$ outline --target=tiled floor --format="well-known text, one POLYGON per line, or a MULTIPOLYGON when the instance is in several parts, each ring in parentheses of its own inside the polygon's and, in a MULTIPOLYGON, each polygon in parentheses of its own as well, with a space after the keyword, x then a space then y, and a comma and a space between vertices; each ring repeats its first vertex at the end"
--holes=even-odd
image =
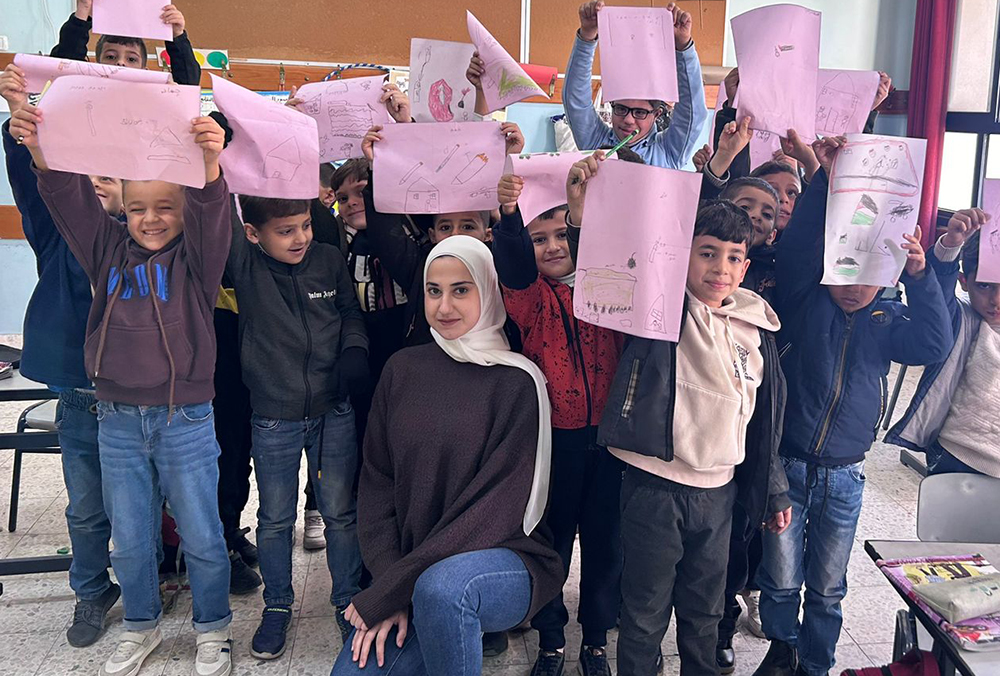
MULTIPOLYGON (((844 604, 844 629, 838 651, 834 676, 843 668, 884 664, 890 659, 894 612, 903 605, 862 550, 862 541, 869 538, 914 538, 918 476, 898 463, 898 449, 877 443, 869 455, 865 501, 849 571, 850 592, 844 604)), ((1 676, 95 674, 112 648, 120 627, 121 605, 114 608, 110 631, 93 647, 75 650, 66 643, 64 632, 73 607, 73 596, 64 573, 0 579, 5 589, 0 601, 0 667, 1 676)), ((280 659, 265 664, 249 656, 248 647, 262 604, 259 595, 233 598, 236 674, 326 676, 341 645, 328 600, 330 581, 323 552, 308 553, 298 547, 294 555, 294 583, 297 599, 288 652, 280 659)), ((0 557, 54 555, 69 543, 63 516, 66 500, 58 456, 37 455, 25 457, 17 533, 6 532, 11 454, 0 451, 0 557)), ((163 624, 164 642, 147 661, 140 676, 189 674, 193 659, 194 633, 190 626, 190 596, 183 596, 163 624)), ((531 632, 511 634, 509 652, 488 662, 483 673, 507 676, 526 676, 537 649, 537 635, 531 632)), ((738 655, 737 675, 749 676, 767 649, 766 642, 741 631, 735 643, 738 655)), ((672 628, 663 642, 667 674, 677 674, 680 667, 672 628)), ((0 431, 11 431, 23 404, 0 404, 0 431)), ((579 650, 580 628, 570 626, 567 653, 574 660, 579 650)), ((576 606, 579 566, 574 565, 566 595, 572 606, 576 606)), ((918 375, 911 369, 896 416, 900 416, 918 375)), ((252 526, 257 502, 254 490, 243 521, 252 526)), ((608 655, 615 657, 616 635, 613 631, 608 655)), ((301 521, 297 538, 301 543, 301 521)))

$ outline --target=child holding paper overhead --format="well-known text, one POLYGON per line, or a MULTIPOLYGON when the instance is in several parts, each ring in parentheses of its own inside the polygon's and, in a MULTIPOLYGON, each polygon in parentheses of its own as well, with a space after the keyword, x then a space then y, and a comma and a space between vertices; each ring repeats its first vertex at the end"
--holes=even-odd
POLYGON ((946 234, 940 238, 929 256, 929 263, 935 270, 951 314, 953 330, 956 337, 955 347, 944 361, 925 368, 915 395, 902 419, 890 431, 884 441, 927 453, 929 473, 973 472, 1000 478, 1000 459, 995 428, 1000 392, 1000 284, 977 281, 981 228, 990 218, 980 209, 958 211, 949 222, 946 234), (968 301, 955 297, 956 278, 969 295, 968 301))
POLYGON ((233 282, 239 306, 243 372, 251 396, 252 452, 260 497, 257 534, 261 571, 265 585, 263 618, 252 640, 251 655, 266 660, 283 655, 294 596, 292 585, 292 544, 298 494, 298 475, 304 448, 317 506, 325 524, 327 562, 334 587, 330 597, 344 640, 351 629, 342 613, 360 588, 361 561, 356 532, 356 508, 353 490, 358 458, 354 417, 349 394, 359 383, 368 386, 367 340, 362 313, 343 256, 336 247, 313 241, 309 201, 240 196, 240 200, 244 224, 235 220, 227 272, 233 282))
MULTIPOLYGON (((746 212, 727 201, 712 201, 701 207, 695 221, 679 343, 633 337, 627 344, 616 371, 598 433, 598 441, 626 464, 621 496, 621 534, 624 557, 621 622, 618 643, 618 673, 623 676, 647 676, 656 672, 662 642, 672 610, 677 618, 677 640, 683 674, 716 675, 717 627, 723 615, 723 596, 734 503, 741 504, 755 526, 766 521, 776 532, 784 529, 790 519, 785 479, 777 454, 785 392, 774 335, 780 324, 771 306, 751 291, 739 288, 749 263, 747 252, 755 230, 746 212)), ((600 162, 593 156, 574 165, 575 184, 568 185, 573 222, 579 217, 587 184, 600 170, 600 162)), ((571 227, 572 237, 579 238, 579 230, 571 227)))
MULTIPOLYGON (((597 46, 597 14, 604 5, 603 0, 591 0, 580 7, 580 27, 567 65, 563 98, 567 118, 579 149, 592 149, 613 145, 637 131, 636 137, 628 145, 649 165, 667 168, 680 168, 686 165, 694 151, 694 146, 708 117, 699 59, 692 38, 692 17, 671 2, 667 9, 673 12, 679 101, 673 109, 669 127, 661 132, 656 129, 656 120, 666 111, 664 102, 639 99, 625 99, 612 102, 612 126, 603 122, 594 109, 591 88, 594 53, 597 46)), ((641 72, 642 64, 636 64, 637 70, 641 72)))
MULTIPOLYGON (((597 430, 625 338, 623 334, 577 320, 573 315, 574 264, 567 235, 567 206, 558 206, 543 213, 524 226, 517 204, 524 182, 519 176, 505 175, 500 179, 501 222, 494 228, 494 255, 508 313, 521 331, 524 354, 537 364, 546 376, 552 408, 552 477, 549 506, 545 520, 553 535, 553 544, 568 574, 577 530, 580 534, 582 568, 579 617, 583 632, 579 661, 586 676, 603 676, 610 673, 606 652, 607 632, 617 624, 620 593, 621 559, 618 511, 622 464, 596 442, 597 430)), ((564 668, 565 628, 570 618, 561 593, 532 617, 531 626, 539 632, 539 650, 532 672, 533 676, 560 676, 564 668)), ((642 163, 633 153, 632 160, 642 163)))
POLYGON ((15 111, 10 130, 31 152, 38 176, 39 191, 66 242, 97 291, 88 317, 84 359, 88 375, 97 387, 100 455, 105 504, 112 524, 113 551, 110 558, 122 590, 125 630, 100 673, 109 676, 138 672, 143 661, 162 641, 159 625, 162 613, 158 584, 155 538, 159 538, 161 501, 168 500, 183 537, 194 602, 193 624, 198 634, 195 676, 227 676, 231 671, 231 613, 228 600, 230 568, 217 502, 219 448, 214 433, 212 404, 215 357, 213 310, 225 264, 231 235, 229 196, 217 162, 224 143, 224 132, 212 118, 195 118, 189 131, 204 155, 207 184, 199 191, 159 181, 130 181, 123 187, 127 225, 106 214, 87 177, 49 170, 38 144, 38 125, 45 125, 41 113, 28 104, 15 111))
POLYGON ((846 596, 846 573, 862 503, 865 455, 873 442, 887 394, 886 378, 891 362, 922 365, 943 361, 953 345, 952 326, 935 272, 927 267, 917 234, 905 237, 906 262, 901 280, 906 287, 908 304, 880 299, 882 288, 868 285, 822 286, 828 174, 837 149, 847 141, 842 137, 829 137, 812 144, 820 165, 777 247, 777 307, 782 320, 782 364, 789 388, 780 451, 788 482, 793 512, 791 527, 783 534, 764 533, 764 557, 757 577, 761 590, 760 610, 763 630, 772 643, 756 674, 774 676, 798 674, 821 676, 833 666, 842 621, 841 600, 846 596), (800 593, 805 584, 805 605, 800 623, 800 593))
MULTIPOLYGON (((161 19, 172 27, 173 40, 164 42, 174 80, 177 84, 199 85, 201 70, 186 32, 184 15, 172 3, 164 7, 161 19)), ((85 61, 92 23, 91 13, 94 0, 77 0, 75 11, 60 30, 58 43, 49 54, 53 57, 85 61)), ((94 52, 98 63, 145 69, 148 63, 148 50, 144 41, 137 37, 102 35, 94 52)))

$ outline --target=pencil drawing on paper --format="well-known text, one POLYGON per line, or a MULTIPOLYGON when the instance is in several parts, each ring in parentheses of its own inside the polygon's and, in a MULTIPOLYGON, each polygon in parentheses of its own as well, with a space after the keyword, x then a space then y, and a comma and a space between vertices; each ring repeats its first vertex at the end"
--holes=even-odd
POLYGON ((405 211, 408 213, 433 213, 438 211, 440 207, 440 194, 438 188, 421 176, 407 188, 405 200, 405 211))
POLYGON ((622 46, 628 43, 638 42, 647 44, 658 40, 665 50, 673 44, 673 29, 672 24, 666 24, 664 19, 673 15, 666 12, 658 12, 652 13, 644 12, 640 14, 627 14, 623 16, 617 16, 609 15, 609 24, 610 30, 609 41, 611 46, 622 46))
POLYGON ((633 275, 608 268, 583 269, 582 290, 584 299, 588 314, 596 320, 602 315, 630 314, 633 310, 635 288, 638 280, 633 275))
POLYGON ((183 146, 178 138, 169 127, 165 127, 157 132, 150 143, 150 149, 154 151, 146 158, 152 161, 161 161, 174 162, 184 164, 190 164, 189 160, 178 151, 183 146))
POLYGON ((426 44, 420 51, 418 56, 419 64, 419 71, 411 65, 411 72, 416 71, 416 76, 414 79, 412 90, 412 97, 415 102, 420 103, 422 95, 422 87, 424 72, 432 56, 432 48, 430 44, 426 44))
POLYGON ((486 167, 489 161, 489 157, 484 153, 479 153, 470 159, 466 165, 456 174, 452 182, 453 185, 463 185, 467 183, 471 180, 481 171, 486 167))
POLYGON ((665 322, 665 300, 663 295, 659 295, 653 303, 647 313, 644 325, 646 330, 667 334, 665 322))
POLYGON ((920 193, 920 181, 905 140, 893 141, 858 141, 845 147, 838 155, 835 162, 834 176, 831 185, 831 193, 850 192, 879 193, 905 197, 913 197, 920 193))
POLYGON ((362 139, 373 123, 373 110, 370 105, 359 105, 351 104, 341 100, 329 102, 328 111, 330 122, 330 132, 333 136, 362 139))
POLYGON ((289 137, 267 153, 264 159, 263 176, 268 179, 287 181, 291 181, 296 171, 302 164, 301 155, 297 140, 293 137, 289 137))
POLYGON ((817 103, 816 130, 825 135, 840 135, 848 132, 848 127, 861 102, 860 96, 856 93, 853 81, 846 73, 838 73, 833 79, 826 83, 820 90, 817 103))

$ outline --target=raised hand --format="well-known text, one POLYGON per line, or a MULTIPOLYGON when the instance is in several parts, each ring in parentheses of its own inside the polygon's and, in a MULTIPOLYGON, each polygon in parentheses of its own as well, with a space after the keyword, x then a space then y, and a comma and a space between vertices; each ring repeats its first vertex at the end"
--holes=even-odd
POLYGON ((12 113, 26 103, 27 99, 27 81, 23 70, 11 62, 0 74, 0 95, 8 104, 9 109, 12 113))
POLYGON ((600 162, 604 160, 605 155, 604 151, 599 150, 573 164, 568 174, 567 181, 567 202, 569 209, 569 216, 570 222, 577 226, 582 226, 582 214, 584 205, 587 182, 598 173, 600 162))
MULTIPOLYGON (((812 145, 812 149, 819 164, 829 176, 833 161, 837 153, 847 142, 846 136, 828 136, 816 140, 812 145)), ((789 135, 794 131, 791 129, 789 135)))
POLYGON ((33 105, 26 103, 11 113, 9 132, 18 143, 26 146, 31 154, 35 164, 40 170, 44 171, 48 169, 40 150, 37 131, 37 125, 42 123, 42 113, 33 105))
POLYGON ((947 231, 943 238, 942 243, 949 248, 963 246, 970 237, 990 220, 991 216, 979 208, 972 208, 956 212, 948 222, 947 231))
POLYGON ((880 79, 875 98, 871 109, 876 110, 886 99, 891 91, 892 81, 890 76, 886 73, 882 71, 879 72, 880 79))
POLYGON ((702 148, 697 151, 692 158, 692 162, 695 167, 697 172, 701 172, 711 157, 711 149, 706 143, 702 148))
POLYGON ((477 89, 482 89, 482 84, 481 79, 485 72, 485 63, 480 57, 478 51, 475 51, 472 56, 466 73, 467 80, 477 89))
POLYGON ((675 49, 679 51, 687 48, 692 39, 692 33, 693 21, 690 12, 684 11, 672 1, 666 8, 673 13, 674 27, 675 49))
POLYGON ((221 126, 211 117, 203 116, 192 120, 191 132, 195 137, 196 144, 200 146, 203 151, 206 170, 206 182, 210 183, 216 180, 220 175, 219 158, 225 143, 225 133, 221 126))
POLYGON ((918 279, 923 276, 926 265, 926 259, 925 252, 920 242, 921 231, 921 227, 917 225, 913 234, 904 234, 905 243, 901 245, 903 250, 907 251, 907 258, 904 270, 911 277, 918 279))
POLYGON ((291 107, 296 108, 305 101, 297 96, 298 87, 292 86, 290 91, 288 100, 285 103, 285 105, 291 107))
POLYGON ((76 0, 75 16, 82 21, 86 21, 90 18, 92 11, 93 0, 76 0))
POLYGON ((408 97, 402 93, 397 84, 387 83, 382 86, 383 93, 380 98, 380 102, 385 104, 390 115, 397 123, 407 123, 412 121, 410 105, 408 97))
POLYGON ((726 94, 729 107, 734 107, 740 79, 739 76, 738 68, 734 68, 725 76, 723 83, 726 94))
POLYGON ((373 162, 374 143, 383 139, 383 137, 380 132, 384 128, 380 125, 375 125, 370 128, 362 140, 361 148, 364 156, 369 162, 373 162))
POLYGON ((579 10, 580 24, 580 34, 583 39, 588 41, 592 41, 596 39, 598 34, 597 13, 605 6, 603 0, 591 0, 582 4, 579 10))
POLYGON ((815 152, 812 147, 801 139, 797 132, 793 129, 788 129, 786 137, 779 137, 781 146, 781 152, 788 157, 793 159, 803 166, 806 176, 806 180, 810 180, 820 165, 815 152))
POLYGON ((502 212, 507 215, 513 214, 517 207, 517 203, 524 186, 524 181, 521 177, 511 174, 505 174, 500 179, 498 183, 498 200, 500 203, 502 212))
POLYGON ((185 20, 183 15, 175 5, 169 4, 164 7, 160 18, 165 23, 171 25, 173 36, 175 39, 185 32, 185 20))
POLYGON ((525 139, 518 125, 513 122, 503 122, 500 128, 505 138, 505 146, 507 155, 519 154, 523 150, 525 143, 525 139))

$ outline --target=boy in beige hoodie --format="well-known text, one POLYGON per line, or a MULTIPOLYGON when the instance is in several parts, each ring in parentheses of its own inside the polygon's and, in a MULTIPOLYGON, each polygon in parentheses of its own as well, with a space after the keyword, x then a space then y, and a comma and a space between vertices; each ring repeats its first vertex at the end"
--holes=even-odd
POLYGON ((786 482, 777 453, 786 392, 773 336, 780 323, 768 303, 751 291, 739 288, 750 262, 746 253, 755 233, 748 215, 729 201, 712 201, 698 211, 688 273, 684 315, 679 343, 632 338, 623 353, 600 427, 598 441, 627 464, 621 495, 624 562, 618 665, 620 676, 648 676, 656 672, 661 643, 672 611, 676 614, 681 674, 717 675, 715 654, 718 624, 722 614, 733 506, 738 500, 756 528, 766 524, 778 533, 791 521, 786 482))

